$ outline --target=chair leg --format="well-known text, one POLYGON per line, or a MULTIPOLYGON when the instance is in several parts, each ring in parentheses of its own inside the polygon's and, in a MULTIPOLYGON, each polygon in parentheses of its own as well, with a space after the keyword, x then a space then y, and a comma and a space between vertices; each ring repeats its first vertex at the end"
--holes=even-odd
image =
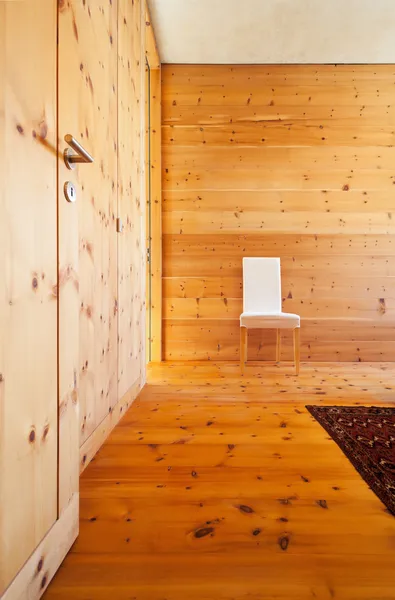
POLYGON ((276 341, 276 362, 278 363, 280 362, 281 350, 281 331, 282 330, 278 329, 276 331, 277 336, 276 341))
POLYGON ((294 357, 295 361, 296 375, 299 375, 300 365, 300 329, 299 327, 294 329, 294 357))
POLYGON ((240 327, 240 359, 241 373, 244 374, 245 368, 245 364, 247 360, 247 346, 248 342, 247 333, 247 328, 245 327, 240 327))

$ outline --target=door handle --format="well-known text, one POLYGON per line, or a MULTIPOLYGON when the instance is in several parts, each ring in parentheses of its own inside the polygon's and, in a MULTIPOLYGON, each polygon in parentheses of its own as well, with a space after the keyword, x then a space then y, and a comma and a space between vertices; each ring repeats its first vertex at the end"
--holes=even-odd
POLYGON ((64 161, 68 169, 74 169, 76 163, 91 163, 95 160, 93 158, 81 145, 72 135, 68 134, 64 136, 64 139, 70 147, 65 149, 63 154, 64 158, 64 161), (76 154, 72 153, 71 149, 75 151, 76 154))

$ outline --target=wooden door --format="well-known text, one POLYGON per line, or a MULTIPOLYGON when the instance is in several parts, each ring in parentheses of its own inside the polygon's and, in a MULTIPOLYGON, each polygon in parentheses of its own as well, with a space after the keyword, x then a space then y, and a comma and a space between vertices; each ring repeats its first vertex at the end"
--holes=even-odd
POLYGON ((145 5, 144 0, 118 0, 119 6, 118 50, 119 54, 118 87, 118 174, 119 182, 118 209, 124 225, 123 232, 118 239, 119 309, 118 327, 119 331, 118 356, 118 390, 120 399, 131 389, 142 384, 145 377, 145 204, 145 157, 144 153, 145 141, 145 105, 144 101, 145 77, 145 43, 144 39, 145 5))
POLYGON ((54 0, 0 2, 0 315, 0 597, 39 543, 57 519, 57 444, 57 229, 56 86, 56 31, 57 9, 54 0))
POLYGON ((79 356, 78 370, 80 409, 80 443, 84 443, 112 409, 117 400, 117 242, 116 238, 117 194, 117 0, 105 3, 70 0, 60 3, 59 28, 59 134, 62 145, 65 134, 71 134, 94 158, 93 164, 79 164, 74 171, 62 172, 61 188, 66 178, 76 184, 79 230, 78 278, 79 282, 79 356))

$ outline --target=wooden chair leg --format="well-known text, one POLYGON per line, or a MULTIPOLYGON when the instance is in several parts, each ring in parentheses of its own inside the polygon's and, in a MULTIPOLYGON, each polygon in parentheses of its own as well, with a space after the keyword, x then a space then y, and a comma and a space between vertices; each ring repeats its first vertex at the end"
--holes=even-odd
POLYGON ((278 363, 280 362, 281 350, 281 331, 282 330, 278 329, 276 331, 277 336, 276 347, 276 362, 278 363))
POLYGON ((247 328, 245 327, 240 327, 240 359, 241 373, 244 374, 245 368, 245 364, 247 360, 247 345, 248 341, 247 336, 247 328))
POLYGON ((300 367, 300 329, 299 327, 294 329, 294 357, 295 361, 296 375, 299 375, 300 367))

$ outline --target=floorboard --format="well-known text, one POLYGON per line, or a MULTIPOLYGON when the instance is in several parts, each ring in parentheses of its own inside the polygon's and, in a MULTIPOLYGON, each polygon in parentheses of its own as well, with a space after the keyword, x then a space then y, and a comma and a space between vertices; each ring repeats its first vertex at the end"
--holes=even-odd
POLYGON ((395 405, 395 365, 391 363, 303 364, 299 378, 293 375, 292 365, 249 365, 243 378, 236 363, 170 363, 150 366, 147 386, 83 474, 81 481, 81 512, 80 535, 44 597, 48 600, 289 600, 324 599, 395 600, 395 521, 328 435, 305 409, 305 404, 395 405))

